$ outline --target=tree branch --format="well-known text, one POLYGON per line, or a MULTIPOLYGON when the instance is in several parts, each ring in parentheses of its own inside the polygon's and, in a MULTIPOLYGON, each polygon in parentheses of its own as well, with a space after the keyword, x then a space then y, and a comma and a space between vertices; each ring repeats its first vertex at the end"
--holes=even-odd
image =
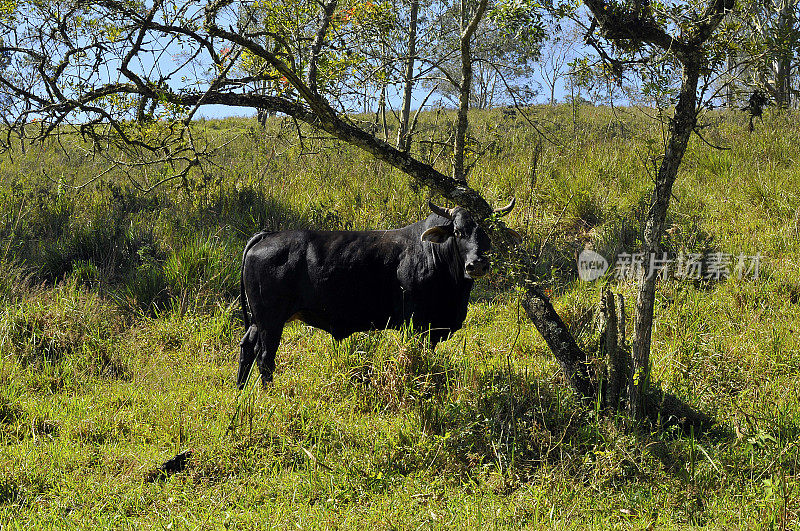
POLYGON ((308 85, 311 92, 318 96, 318 63, 320 52, 325 41, 325 36, 330 25, 333 14, 337 6, 337 0, 330 0, 323 6, 322 19, 319 27, 310 53, 308 75, 308 85))

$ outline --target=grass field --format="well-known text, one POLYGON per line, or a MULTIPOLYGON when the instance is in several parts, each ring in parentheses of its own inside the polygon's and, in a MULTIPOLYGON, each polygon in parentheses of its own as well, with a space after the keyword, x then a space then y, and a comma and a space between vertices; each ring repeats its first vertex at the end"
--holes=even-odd
MULTIPOLYGON (((770 114, 748 135, 746 115, 710 115, 702 136, 717 149, 695 137, 685 158, 670 211, 669 252, 761 256, 758 274, 718 281, 663 280, 658 287, 653 345, 653 380, 717 422, 710 435, 648 429, 580 404, 568 389, 549 350, 520 310, 518 292, 501 272, 477 283, 464 328, 433 352, 409 331, 363 332, 338 343, 325 333, 295 322, 285 328, 273 386, 263 390, 255 379, 240 393, 233 385, 242 330, 238 299, 238 270, 243 244, 256 230, 304 227, 392 228, 425 217, 428 194, 399 173, 351 149, 308 138, 298 147, 291 127, 277 117, 262 131, 252 119, 198 122, 197 134, 228 141, 205 171, 142 194, 132 183, 159 178, 158 170, 115 170, 78 190, 74 189, 108 167, 75 139, 25 147, 0 160, 0 528, 359 528, 396 529, 504 528, 579 529, 797 529, 800 506, 800 339, 800 130, 796 115, 770 114), (185 449, 193 452, 185 470, 165 478, 154 473, 161 464, 185 449)), ((507 219, 539 256, 539 270, 559 313, 585 346, 597 341, 591 322, 604 284, 625 295, 630 309, 636 292, 632 281, 609 279, 589 283, 578 281, 575 257, 588 241, 606 258, 637 250, 663 130, 638 110, 583 107, 534 108, 533 112, 546 141, 522 118, 489 111, 472 115, 472 133, 482 154, 471 176, 471 184, 498 205, 516 195, 517 207, 507 219)), ((431 113, 423 119, 419 139, 442 138, 450 115, 431 113)), ((421 155, 446 170, 447 152, 421 155)))

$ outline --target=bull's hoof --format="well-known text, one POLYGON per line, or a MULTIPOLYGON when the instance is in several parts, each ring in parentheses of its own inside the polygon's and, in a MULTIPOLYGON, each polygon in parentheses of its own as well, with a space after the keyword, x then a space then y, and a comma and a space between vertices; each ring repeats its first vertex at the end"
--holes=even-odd
POLYGON ((270 373, 261 373, 261 378, 262 388, 266 389, 273 381, 273 375, 270 371, 270 373))

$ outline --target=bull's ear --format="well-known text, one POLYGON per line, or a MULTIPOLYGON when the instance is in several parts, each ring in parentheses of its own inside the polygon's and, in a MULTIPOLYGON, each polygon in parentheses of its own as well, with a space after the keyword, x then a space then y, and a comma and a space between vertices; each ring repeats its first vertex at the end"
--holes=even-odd
POLYGON ((433 226, 421 234, 421 241, 426 241, 439 244, 445 242, 452 234, 452 227, 444 226, 433 226))
POLYGON ((523 239, 521 235, 521 234, 514 230, 509 228, 505 229, 508 230, 512 235, 516 244, 519 245, 522 243, 523 239))

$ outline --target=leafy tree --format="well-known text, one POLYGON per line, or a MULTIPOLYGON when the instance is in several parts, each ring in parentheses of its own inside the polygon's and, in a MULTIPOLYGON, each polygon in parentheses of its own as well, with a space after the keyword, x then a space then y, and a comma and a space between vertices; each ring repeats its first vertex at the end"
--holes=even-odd
MULTIPOLYGON (((734 7, 734 0, 710 0, 704 4, 691 2, 665 4, 645 1, 619 2, 615 0, 583 0, 592 15, 587 39, 605 62, 611 75, 622 76, 626 68, 637 67, 640 73, 652 72, 652 65, 661 65, 662 70, 678 69, 681 77, 679 89, 674 98, 674 110, 668 120, 669 133, 655 177, 655 186, 645 222, 643 254, 648 259, 660 257, 666 215, 678 171, 690 137, 697 130, 698 118, 701 110, 709 75, 720 69, 725 60, 725 50, 719 46, 718 29, 724 18, 734 7)), ((637 420, 647 415, 646 399, 650 383, 650 349, 657 275, 646 273, 646 267, 640 277, 635 310, 632 346, 632 370, 629 378, 628 403, 631 415, 637 420)))
MULTIPOLYGON (((500 0, 487 4, 485 22, 477 29, 470 51, 475 84, 471 97, 470 106, 476 108, 486 108, 500 104, 528 103, 536 93, 531 87, 529 77, 540 54, 540 49, 545 37, 545 10, 533 1, 500 0)), ((458 25, 463 16, 476 9, 464 1, 460 4, 446 5, 435 20, 440 38, 435 44, 429 62, 436 64, 441 75, 437 91, 455 101, 460 101, 459 75, 463 58, 453 51, 459 49, 457 38, 463 28, 458 25)))
POLYGON ((743 11, 739 47, 731 53, 734 60, 733 68, 739 75, 734 78, 734 83, 740 85, 740 92, 752 93, 756 89, 769 95, 776 105, 782 108, 790 107, 797 94, 798 66, 800 59, 800 2, 796 0, 767 0, 747 2, 743 11))

